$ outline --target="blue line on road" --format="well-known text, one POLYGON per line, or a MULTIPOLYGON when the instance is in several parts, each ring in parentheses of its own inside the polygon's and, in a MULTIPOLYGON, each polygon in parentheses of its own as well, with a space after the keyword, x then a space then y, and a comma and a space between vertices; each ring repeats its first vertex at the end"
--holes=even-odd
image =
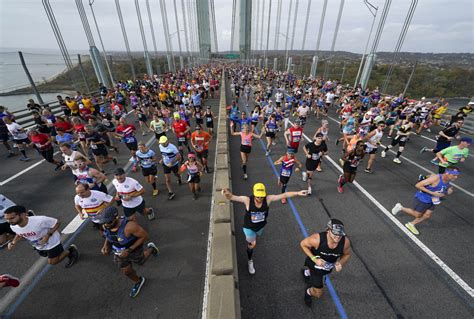
MULTIPOLYGON (((332 299, 341 318, 346 319, 348 318, 344 308, 340 299, 337 294, 337 292, 331 282, 330 278, 327 276, 325 276, 325 281, 332 299)), ((294 204, 291 198, 288 198, 288 202, 294 216, 300 228, 302 234, 305 238, 308 237, 308 233, 303 223, 299 213, 294 204)), ((270 156, 266 156, 269 163, 273 171, 278 179, 279 174, 270 156)), ((266 151, 266 147, 263 141, 260 138, 259 140, 263 150, 266 151)), ((244 106, 246 110, 247 116, 249 115, 248 107, 244 106)), ((256 133, 258 134, 258 129, 256 126, 255 129, 256 133)))

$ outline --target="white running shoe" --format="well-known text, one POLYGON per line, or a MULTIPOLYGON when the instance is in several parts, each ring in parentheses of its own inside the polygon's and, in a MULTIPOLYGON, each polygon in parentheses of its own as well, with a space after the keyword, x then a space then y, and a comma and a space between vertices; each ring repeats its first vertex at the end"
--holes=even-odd
POLYGON ((303 171, 302 174, 302 179, 305 183, 307 180, 307 172, 303 171))
POLYGON ((401 164, 401 160, 398 158, 394 158, 393 161, 394 162, 398 164, 401 164))
POLYGON ((393 215, 397 215, 397 213, 401 211, 403 206, 399 203, 396 203, 396 204, 392 209, 391 211, 393 215))
POLYGON ((381 152, 381 157, 384 158, 386 157, 386 152, 384 151, 381 152))
POLYGON ((253 262, 253 260, 249 260, 248 263, 248 268, 249 274, 253 275, 255 274, 255 270, 253 262))

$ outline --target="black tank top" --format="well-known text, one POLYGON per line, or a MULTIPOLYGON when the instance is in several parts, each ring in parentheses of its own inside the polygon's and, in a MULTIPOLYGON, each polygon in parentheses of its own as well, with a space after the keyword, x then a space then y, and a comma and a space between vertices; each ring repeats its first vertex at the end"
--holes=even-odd
POLYGON ((332 271, 334 264, 342 255, 344 250, 345 240, 345 236, 342 237, 337 246, 333 249, 328 247, 327 235, 327 231, 319 233, 320 239, 320 243, 318 248, 311 247, 311 251, 314 256, 320 256, 326 263, 326 267, 318 267, 308 256, 307 259, 306 264, 310 263, 313 268, 324 271, 328 273, 332 271))
POLYGON ((267 222, 269 207, 267 203, 266 198, 264 198, 262 204, 260 208, 256 207, 253 194, 250 198, 249 210, 247 210, 244 219, 244 227, 252 230, 256 232, 265 226, 267 222))

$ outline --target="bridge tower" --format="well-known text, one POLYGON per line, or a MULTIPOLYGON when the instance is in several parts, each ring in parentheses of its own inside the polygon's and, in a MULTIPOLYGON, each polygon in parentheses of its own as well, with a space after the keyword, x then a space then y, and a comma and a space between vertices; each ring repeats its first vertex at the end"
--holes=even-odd
POLYGON ((201 58, 206 60, 210 58, 211 52, 211 34, 210 30, 209 9, 209 5, 208 0, 197 0, 197 10, 198 28, 199 42, 200 58, 201 58))
POLYGON ((247 61, 250 57, 251 49, 251 42, 252 10, 252 0, 240 0, 240 12, 239 35, 239 42, 240 56, 241 60, 247 61))

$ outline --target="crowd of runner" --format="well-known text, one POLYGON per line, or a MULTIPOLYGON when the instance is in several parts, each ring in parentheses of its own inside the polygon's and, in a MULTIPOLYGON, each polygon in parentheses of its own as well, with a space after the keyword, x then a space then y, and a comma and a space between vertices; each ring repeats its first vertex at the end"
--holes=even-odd
MULTIPOLYGON (((342 194, 347 185, 354 182, 359 166, 363 164, 365 174, 376 173, 376 161, 394 152, 393 163, 401 164, 405 148, 409 147, 410 135, 440 128, 435 149, 422 148, 420 152, 432 152, 432 162, 438 166, 439 174, 419 176, 412 209, 395 202, 392 211, 394 215, 401 211, 415 218, 404 225, 415 235, 420 234, 415 225, 431 217, 434 209, 453 189, 451 183, 459 176, 463 162, 468 158, 472 138, 461 135, 460 131, 473 106, 472 101, 446 120, 447 102, 443 99, 430 101, 425 98, 416 100, 403 96, 384 96, 376 89, 353 88, 336 81, 317 79, 299 79, 291 74, 242 66, 226 68, 233 100, 228 107, 230 135, 240 139, 241 175, 245 181, 249 178, 249 165, 260 165, 251 158, 253 140, 264 138, 265 156, 270 156, 278 143, 285 145, 285 154, 276 154, 274 165, 280 166, 278 182, 282 194, 268 195, 264 183, 256 183, 250 196, 237 196, 227 189, 221 191, 228 200, 242 203, 245 207, 243 230, 247 243, 248 273, 256 273, 253 257, 257 239, 262 233, 267 221, 270 203, 280 201, 284 205, 290 197, 312 195, 315 191, 313 182, 324 169, 324 159, 332 142, 341 151, 339 160, 343 173, 334 182, 334 190, 342 194), (287 187, 291 177, 299 170, 307 189, 288 193, 287 187), (329 116, 335 116, 339 124, 340 138, 329 140, 329 116), (309 131, 304 127, 310 120, 321 125, 314 131, 309 131), (390 143, 385 147, 381 146, 384 136, 390 143), (304 162, 297 159, 297 153, 303 154, 304 162), (304 136, 310 136, 310 141, 303 144, 304 136)), ((121 269, 135 284, 130 294, 136 297, 145 279, 137 275, 131 266, 132 262, 142 264, 150 255, 158 253, 158 249, 138 223, 135 215, 138 211, 152 221, 155 217, 153 205, 147 206, 142 196, 146 191, 138 180, 128 176, 124 169, 116 168, 112 184, 117 192, 115 197, 107 194, 105 169, 118 162, 111 154, 118 152, 116 141, 123 142, 130 152, 132 172, 140 170, 153 196, 158 195, 156 177, 158 164, 162 164, 168 200, 174 199, 173 179, 182 184, 181 173, 187 172, 187 180, 193 199, 197 199, 200 191, 200 176, 210 170, 207 160, 209 143, 212 139, 215 115, 205 103, 205 98, 218 96, 220 69, 207 66, 175 74, 118 83, 114 90, 100 86, 101 97, 93 98, 78 93, 75 97, 58 98, 64 110, 64 116, 54 116, 51 112, 32 103, 28 108, 34 112, 36 127, 27 131, 15 122, 12 115, 1 109, 2 119, 25 162, 28 158, 25 150, 32 146, 57 169, 70 170, 74 176, 76 188, 75 207, 81 218, 89 217, 105 238, 102 253, 107 254, 112 250, 121 269), (153 131, 160 146, 156 151, 136 138, 138 128, 143 136, 153 131), (59 146, 63 159, 54 158, 54 146, 59 146), (123 206, 123 218, 113 204, 118 202, 123 206), (128 113, 133 113, 138 125, 127 118, 128 113)), ((303 300, 311 307, 313 297, 321 297, 324 285, 323 278, 334 269, 339 272, 351 257, 350 244, 341 219, 330 219, 325 230, 305 238, 301 243, 301 248, 306 257, 302 274, 306 285, 303 300)), ((12 236, 33 218, 23 206, 11 206, 5 213, 5 219, 11 224, 12 236)), ((39 251, 46 250, 43 245, 57 233, 59 222, 55 219, 40 221, 47 233, 29 240, 39 251)), ((72 265, 79 255, 74 245, 65 252, 62 248, 47 251, 52 264, 69 257, 68 265, 72 265)), ((10 250, 22 236, 1 237, 10 250)), ((14 157, 8 139, 3 139, 5 146, 14 157)))
MULTIPOLYGON (((27 129, 17 122, 14 115, 2 107, 0 111, 0 138, 8 152, 10 160, 15 160, 16 154, 11 145, 18 149, 21 161, 30 161, 29 152, 36 151, 58 171, 62 170, 71 175, 71 188, 75 187, 74 205, 79 219, 90 219, 105 241, 101 252, 106 255, 113 251, 115 261, 123 273, 134 282, 129 296, 136 297, 145 281, 144 276, 138 276, 132 267, 132 263, 143 264, 150 256, 158 254, 158 247, 139 223, 135 213, 143 214, 150 221, 155 219, 154 203, 146 204, 143 196, 149 191, 152 196, 158 196, 158 168, 162 168, 168 201, 176 197, 171 175, 175 176, 179 185, 187 182, 193 200, 197 200, 201 191, 200 180, 202 175, 211 172, 207 159, 209 145, 212 139, 215 116, 207 100, 219 96, 219 82, 222 72, 220 68, 208 65, 166 74, 118 83, 111 90, 100 84, 98 96, 90 96, 79 92, 73 97, 57 97, 62 110, 62 115, 54 115, 50 108, 41 106, 30 100, 27 106, 33 117, 34 125, 27 129), (130 154, 130 163, 119 163, 116 156, 119 152, 118 143, 123 143, 130 154), (123 164, 133 172, 140 171, 144 178, 127 176, 127 171, 117 164, 123 164), (137 138, 138 131, 144 136, 150 133, 154 135, 147 144, 137 138), (143 185, 143 181, 150 186, 148 191, 143 185), (158 147, 151 146, 157 141, 158 147), (106 173, 112 169, 114 174, 106 173)), ((67 259, 66 268, 70 267, 79 259, 79 251, 74 244, 65 249, 62 244, 59 231, 60 223, 58 219, 46 216, 37 216, 22 205, 16 205, 4 197, 6 202, 2 204, 0 223, 0 245, 11 250, 22 239, 26 239, 40 255, 48 258, 48 263, 53 265, 67 259)), ((2 286, 17 286, 17 279, 9 275, 1 276, 2 286)), ((167 205, 161 203, 160 210, 167 205)))
MULTIPOLYGON (((339 123, 340 137, 333 141, 341 150, 340 163, 343 172, 335 182, 335 190, 343 194, 346 183, 354 183, 358 167, 365 162, 364 173, 373 174, 377 155, 385 159, 393 147, 397 147, 393 163, 402 164, 401 156, 410 139, 410 133, 419 135, 424 131, 431 132, 432 128, 440 129, 435 149, 423 147, 420 152, 433 152, 432 163, 438 166, 439 173, 429 176, 419 175, 412 209, 396 203, 391 211, 395 215, 401 211, 415 218, 405 224, 406 228, 415 235, 420 234, 415 225, 431 217, 434 209, 445 197, 453 192, 452 182, 457 179, 460 173, 459 165, 469 157, 468 147, 472 142, 471 137, 460 135, 465 118, 472 112, 474 102, 470 102, 449 118, 443 115, 448 111, 448 103, 443 98, 432 102, 423 97, 418 101, 404 96, 384 96, 376 89, 353 88, 336 81, 317 79, 297 79, 295 75, 250 67, 240 67, 228 71, 233 100, 228 107, 231 135, 240 137, 243 180, 249 179, 248 167, 251 162, 252 140, 265 137, 265 156, 270 156, 273 146, 281 142, 287 153, 277 155, 274 165, 281 165, 278 181, 281 192, 280 196, 266 194, 265 184, 255 183, 252 196, 236 196, 226 189, 222 192, 227 199, 245 204, 245 213, 243 229, 247 243, 248 273, 255 274, 255 266, 252 259, 257 237, 261 235, 266 224, 270 203, 279 200, 285 205, 287 197, 311 195, 314 191, 312 181, 317 178, 315 172, 323 172, 322 162, 329 149, 329 117, 339 123), (312 139, 303 146, 305 171, 300 176, 307 184, 307 189, 299 192, 286 192, 287 186, 291 176, 302 168, 302 163, 294 156, 300 149, 300 144, 307 134, 312 139), (305 130, 305 125, 310 120, 321 125, 314 131, 305 130), (390 143, 385 147, 381 146, 384 133, 390 143)), ((322 296, 323 277, 333 270, 340 271, 350 256, 350 243, 345 234, 343 221, 331 218, 325 231, 311 235, 301 242, 301 248, 307 257, 301 272, 307 286, 304 296, 305 305, 311 306, 313 297, 322 296)))

